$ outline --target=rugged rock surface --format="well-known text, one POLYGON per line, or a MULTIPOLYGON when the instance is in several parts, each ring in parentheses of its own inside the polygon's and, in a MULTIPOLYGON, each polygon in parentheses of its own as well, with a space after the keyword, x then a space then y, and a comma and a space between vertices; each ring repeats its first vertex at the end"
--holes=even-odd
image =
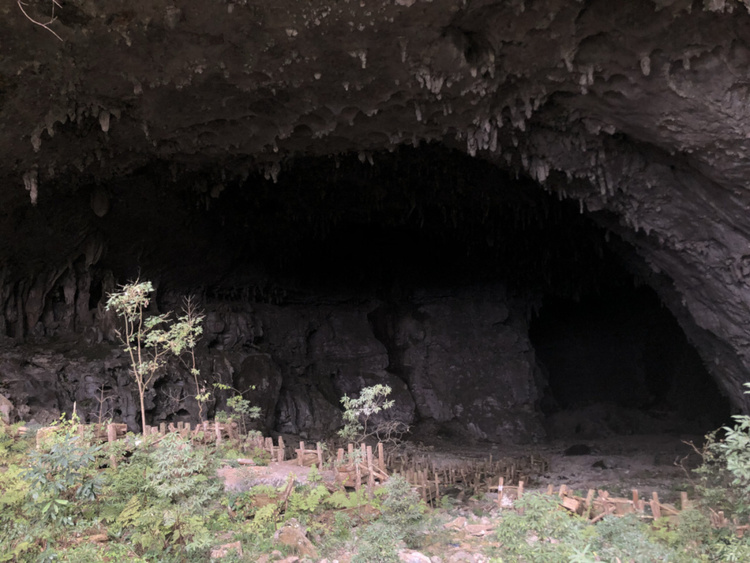
MULTIPOLYGON (((159 283, 164 308, 186 293, 202 293, 210 303, 211 365, 244 385, 257 374, 256 392, 267 423, 277 401, 285 405, 282 428, 331 428, 336 418, 334 394, 349 389, 336 370, 375 380, 399 378, 410 390, 415 416, 443 420, 465 397, 429 399, 431 392, 452 393, 445 359, 475 343, 487 365, 473 367, 483 396, 496 374, 492 365, 507 363, 514 401, 507 419, 532 421, 535 392, 533 356, 509 303, 510 325, 470 338, 498 313, 492 300, 478 317, 425 326, 423 320, 377 312, 389 327, 369 330, 370 316, 406 283, 369 266, 400 268, 410 289, 433 287, 423 265, 448 261, 434 276, 497 281, 514 288, 532 283, 524 302, 532 306, 539 292, 579 294, 594 278, 596 252, 620 255, 634 274, 656 289, 737 409, 748 407, 741 390, 750 364, 750 225, 746 185, 750 128, 747 110, 750 22, 746 4, 733 0, 640 0, 631 2, 542 0, 457 0, 204 2, 135 1, 102 5, 84 0, 70 0, 57 9, 47 30, 33 23, 50 20, 52 3, 37 1, 0 7, 0 284, 0 334, 17 341, 78 334, 91 344, 114 341, 114 320, 102 307, 102 295, 141 272, 159 283), (286 308, 279 335, 268 329, 263 310, 231 311, 234 306, 293 304, 323 285, 350 287, 338 296, 348 302, 333 319, 316 319, 327 309, 286 308), (532 195, 504 201, 515 213, 501 214, 494 193, 511 193, 514 176, 530 195, 533 183, 576 206, 607 233, 610 243, 579 227, 579 220, 532 195), (534 244, 529 226, 545 230, 550 212, 581 237, 549 231, 534 244), (411 235, 424 264, 381 246, 361 246, 364 239, 406 248, 411 235), (427 332, 449 335, 452 325, 463 335, 442 350, 427 332), (471 159, 436 151, 426 141, 465 152, 471 159), (508 341, 509 351, 488 352, 492 338, 508 341), (320 240, 330 245, 316 255, 312 250, 320 240)), ((437 303, 423 297, 401 301, 429 316, 464 299, 455 292, 437 303)), ((13 364, 17 348, 4 360, 31 382, 40 366, 13 364)), ((480 414, 465 418, 478 435, 493 436, 480 414)), ((174 415, 191 413, 189 390, 176 397, 174 415)), ((412 407, 404 392, 399 411, 408 419, 412 407)), ((87 387, 79 377, 65 396, 87 387)), ((132 406, 122 405, 122 417, 132 420, 132 406)), ((63 359, 51 371, 61 378, 63 359)))

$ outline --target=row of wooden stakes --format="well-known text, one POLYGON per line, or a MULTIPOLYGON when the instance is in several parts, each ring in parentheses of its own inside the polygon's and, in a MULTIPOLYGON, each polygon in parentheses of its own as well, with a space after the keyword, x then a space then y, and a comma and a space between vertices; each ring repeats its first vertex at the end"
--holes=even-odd
MULTIPOLYGON (((661 502, 657 493, 653 492, 650 499, 641 498, 638 489, 632 489, 631 498, 612 497, 608 491, 589 489, 585 497, 575 495, 566 485, 561 485, 556 493, 553 485, 549 485, 545 494, 558 496, 562 506, 571 512, 584 517, 594 523, 609 515, 622 516, 632 513, 655 519, 675 517, 679 515, 680 510, 685 510, 689 505, 687 492, 681 492, 681 509, 677 508, 671 504, 661 502), (650 515, 646 511, 647 506, 650 510, 650 515)), ((505 486, 501 477, 497 490, 497 503, 502 507, 512 506, 515 501, 523 496, 524 486, 523 480, 515 486, 505 486)))
MULTIPOLYGON (((400 474, 419 491, 423 500, 433 506, 438 505, 443 491, 456 485, 487 491, 486 480, 491 473, 504 473, 489 490, 497 490, 497 505, 502 508, 511 508, 524 493, 525 481, 523 477, 514 485, 506 485, 517 472, 516 467, 545 469, 547 461, 529 455, 528 464, 518 460, 509 464, 492 460, 466 461, 438 466, 427 456, 409 458, 402 456, 386 458, 382 442, 374 447, 361 444, 358 448, 351 444, 345 449, 339 447, 333 467, 337 484, 359 490, 365 485, 370 495, 376 485, 384 483, 389 477, 388 467, 400 474)), ((661 502, 657 493, 653 492, 650 499, 641 498, 638 489, 632 489, 630 498, 612 497, 608 491, 589 489, 585 497, 576 495, 562 484, 556 493, 553 485, 549 485, 546 494, 559 496, 561 505, 568 510, 585 518, 594 523, 609 515, 618 516, 635 513, 642 517, 657 519, 663 518, 676 519, 681 511, 689 507, 690 503, 686 492, 680 493, 680 508, 661 502)), ((311 449, 302 440, 294 450, 295 458, 287 460, 287 446, 280 435, 275 444, 273 438, 258 436, 251 438, 250 445, 268 452, 272 461, 310 467, 316 465, 322 468, 326 462, 325 447, 319 442, 311 449)), ((172 423, 146 427, 144 435, 165 435, 176 432, 186 438, 216 441, 217 446, 225 440, 239 437, 237 424, 205 421, 192 427, 190 423, 172 423)), ((102 424, 79 425, 78 433, 82 436, 90 429, 95 440, 113 442, 125 437, 128 425, 120 423, 102 424)), ((711 525, 718 528, 732 527, 740 537, 750 529, 726 518, 723 512, 711 510, 711 525)), ((38 447, 58 427, 40 428, 36 435, 38 447)), ((117 463, 113 455, 111 463, 116 469, 117 463)))

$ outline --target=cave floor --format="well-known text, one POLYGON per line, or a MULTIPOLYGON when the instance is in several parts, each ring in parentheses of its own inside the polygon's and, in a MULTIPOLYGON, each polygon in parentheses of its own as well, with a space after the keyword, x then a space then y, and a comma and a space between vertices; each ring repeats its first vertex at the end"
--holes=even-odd
MULTIPOLYGON (((663 502, 675 503, 679 500, 681 491, 690 491, 689 469, 698 466, 700 458, 689 444, 703 444, 703 436, 684 434, 650 434, 642 435, 615 436, 578 441, 567 439, 527 445, 470 444, 436 439, 431 443, 407 442, 404 447, 412 455, 437 467, 455 465, 470 461, 478 462, 489 459, 490 453, 494 460, 508 462, 532 455, 546 460, 548 471, 532 475, 524 488, 528 491, 545 491, 551 484, 556 490, 562 485, 584 497, 588 489, 607 490, 611 496, 630 498, 633 489, 637 489, 642 497, 649 497, 655 491, 663 502)), ((294 473, 297 480, 305 481, 309 469, 287 461, 281 464, 275 463, 262 467, 221 468, 220 475, 228 490, 246 490, 257 484, 271 484, 278 486, 284 483, 289 473, 294 473)), ((323 471, 323 480, 332 482, 334 478, 332 471, 323 471)), ((490 497, 496 494, 489 490, 490 497)))
POLYGON ((571 490, 585 494, 588 489, 605 489, 613 496, 630 497, 632 489, 637 489, 642 496, 657 492, 663 501, 673 502, 679 499, 679 492, 690 489, 689 468, 695 468, 701 459, 689 444, 702 445, 705 436, 697 434, 661 434, 652 434, 613 436, 583 440, 559 439, 537 444, 522 445, 470 444, 435 440, 428 444, 420 443, 418 447, 437 464, 486 459, 492 454, 493 459, 519 459, 530 455, 539 456, 548 461, 548 471, 531 476, 530 482, 526 484, 526 490, 545 490, 550 484, 557 488, 564 484, 571 490), (585 452, 581 455, 565 455, 571 449, 574 453, 585 452))

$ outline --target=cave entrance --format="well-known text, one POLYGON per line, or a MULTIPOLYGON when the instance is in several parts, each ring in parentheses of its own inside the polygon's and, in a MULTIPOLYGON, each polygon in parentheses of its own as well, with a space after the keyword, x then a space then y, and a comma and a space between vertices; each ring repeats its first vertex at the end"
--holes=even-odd
POLYGON ((536 351, 537 365, 546 384, 540 406, 545 416, 546 430, 550 437, 599 437, 613 434, 702 433, 728 421, 729 402, 722 396, 696 350, 690 343, 676 320, 651 288, 620 284, 596 296, 590 296, 577 300, 547 297, 530 324, 530 338, 536 351))

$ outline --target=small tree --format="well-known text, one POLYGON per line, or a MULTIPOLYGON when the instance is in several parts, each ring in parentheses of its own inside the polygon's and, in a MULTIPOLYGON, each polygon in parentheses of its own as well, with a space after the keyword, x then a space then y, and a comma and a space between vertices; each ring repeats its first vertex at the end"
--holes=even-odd
POLYGON ((124 332, 117 332, 129 356, 131 364, 131 373, 138 386, 141 412, 142 430, 146 428, 144 395, 171 355, 180 356, 186 348, 191 351, 192 367, 188 367, 198 386, 198 372, 195 362, 194 348, 197 340, 202 333, 201 322, 203 318, 194 307, 191 300, 187 301, 186 314, 170 324, 169 313, 158 315, 145 316, 150 302, 150 295, 154 290, 152 283, 135 281, 122 287, 120 291, 110 295, 107 302, 107 310, 111 309, 124 319, 124 332))
POLYGON ((340 399, 344 409, 343 418, 345 426, 337 432, 344 441, 363 442, 369 438, 374 437, 381 441, 397 441, 403 433, 408 430, 408 426, 400 421, 384 421, 373 423, 372 417, 385 410, 392 408, 395 401, 386 399, 393 389, 387 385, 378 384, 362 389, 358 398, 351 398, 345 395, 340 399))
MULTIPOLYGON (((215 388, 225 391, 232 391, 236 394, 227 400, 227 406, 232 412, 231 414, 226 412, 217 413, 217 418, 220 415, 230 421, 235 421, 239 423, 241 434, 247 434, 247 421, 260 418, 261 414, 261 409, 257 406, 252 406, 249 400, 245 399, 240 391, 229 385, 221 383, 214 383, 215 388)), ((248 387, 247 391, 251 391, 255 389, 255 385, 248 387)))
POLYGON ((210 399, 211 393, 207 390, 205 385, 199 383, 200 372, 197 366, 195 351, 196 344, 203 332, 202 323, 204 316, 198 309, 193 297, 186 297, 183 303, 183 314, 172 327, 170 331, 172 346, 172 351, 180 360, 183 365, 192 375, 196 388, 195 398, 199 407, 199 420, 203 422, 203 412, 204 404, 210 399), (183 358, 183 350, 188 350, 189 357, 187 361, 183 358))

